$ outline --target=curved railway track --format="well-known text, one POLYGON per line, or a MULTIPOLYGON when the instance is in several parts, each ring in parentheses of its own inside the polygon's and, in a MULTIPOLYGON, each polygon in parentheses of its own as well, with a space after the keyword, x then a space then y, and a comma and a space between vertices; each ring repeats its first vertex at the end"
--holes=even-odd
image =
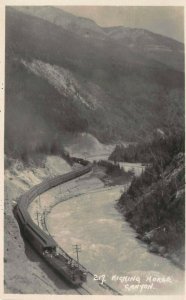
MULTIPOLYGON (((88 162, 84 160, 75 158, 74 161, 80 163, 84 165, 81 169, 74 171, 48 179, 30 189, 30 190, 17 199, 17 204, 14 209, 14 211, 23 234, 28 239, 30 243, 39 253, 57 272, 62 274, 64 278, 68 280, 72 284, 76 286, 76 290, 78 294, 83 295, 91 295, 93 292, 92 288, 87 285, 85 278, 85 272, 87 277, 93 281, 94 275, 83 267, 81 264, 79 264, 62 249, 61 249, 50 235, 45 232, 38 226, 34 223, 30 216, 28 212, 28 207, 33 200, 38 196, 43 193, 52 188, 86 174, 92 170, 92 165, 88 162), (56 252, 57 247, 60 251, 59 253, 55 252, 55 255, 52 256, 54 248, 56 252), (46 248, 51 250, 50 255, 46 252, 46 248), (69 264, 74 266, 73 269, 69 267, 69 264)), ((104 283, 101 289, 106 290, 116 295, 120 295, 121 294, 108 285, 104 283)), ((98 281, 97 286, 101 287, 98 281)))

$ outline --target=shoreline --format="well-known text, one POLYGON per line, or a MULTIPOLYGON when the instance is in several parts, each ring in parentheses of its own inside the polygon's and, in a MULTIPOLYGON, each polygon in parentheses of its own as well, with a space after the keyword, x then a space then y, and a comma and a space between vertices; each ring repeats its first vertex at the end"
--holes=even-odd
MULTIPOLYGON (((84 233, 82 233, 78 234, 79 230, 76 231, 76 228, 82 228, 85 223, 81 221, 76 226, 76 221, 80 220, 79 216, 81 216, 79 209, 79 207, 81 208, 81 203, 80 206, 78 205, 78 202, 81 198, 80 196, 78 199, 74 198, 70 198, 75 202, 63 204, 61 201, 61 206, 59 202, 59 207, 58 209, 57 204, 49 220, 49 224, 51 227, 51 232, 49 227, 49 230, 54 238, 56 234, 56 240, 59 244, 64 246, 65 251, 71 251, 71 245, 73 244, 73 240, 74 239, 70 240, 73 233, 74 231, 74 235, 75 237, 77 232, 77 240, 80 244, 84 245, 84 243, 80 241, 83 237, 83 241, 87 241, 87 246, 82 250, 85 251, 85 257, 82 257, 82 262, 87 268, 89 270, 94 270, 95 274, 103 274, 99 272, 104 268, 94 268, 94 265, 88 263, 92 260, 92 259, 89 252, 89 248, 92 242, 92 239, 89 240, 87 237, 88 231, 86 229, 84 233), (72 218, 76 213, 76 206, 79 213, 77 213, 77 219, 75 218, 72 224, 70 220, 71 219, 71 215, 65 213, 69 212, 70 207, 71 209, 72 207, 72 218), (63 238, 63 224, 66 224, 64 230, 69 230, 68 236, 64 236, 64 241, 63 238), (57 222, 61 222, 58 227, 57 222), (71 223, 72 227, 68 225, 71 223), (64 220, 63 217, 63 211, 64 213, 64 220), (70 223, 67 223, 69 219, 70 223), (56 221, 57 223, 55 223, 55 219, 56 221), (59 231, 59 236, 58 234, 59 231), (92 269, 91 268, 92 265, 92 269)), ((158 270, 161 270, 159 274, 161 274, 163 268, 159 267, 159 269, 155 268, 153 272, 153 266, 152 264, 152 268, 147 270, 148 271, 144 271, 143 266, 141 270, 143 270, 141 274, 145 276, 145 272, 150 275, 158 272, 158 270)), ((152 259, 153 261, 153 256, 155 257, 158 255, 154 255, 150 254, 148 250, 146 246, 145 247, 146 249, 144 253, 149 253, 147 256, 147 260, 151 259, 150 258, 150 255, 152 255, 152 259)), ((169 265, 171 270, 174 270, 174 267, 170 265, 166 259, 164 263, 169 269, 169 265)), ((163 262, 164 258, 157 258, 158 259, 154 258, 154 262, 160 263, 158 262, 163 262)), ((82 207, 87 206, 85 202, 86 202, 86 197, 84 197, 84 201, 82 198, 82 207)), ((132 228, 130 229, 134 231, 133 238, 135 241, 136 234, 135 232, 132 228)), ((131 273, 130 266, 128 271, 125 270, 126 274, 131 273)), ((129 222, 126 222, 126 227, 130 227, 130 226, 129 222)), ((113 275, 115 271, 117 275, 116 266, 113 270, 113 275)), ((133 257, 133 253, 131 256, 129 253, 129 260, 133 257)), ((100 189, 96 192, 98 193, 102 190, 103 191, 106 189, 100 189)), ((107 280, 109 277, 109 272, 104 273, 107 274, 107 280)), ((87 200, 90 201, 90 200, 93 196, 93 194, 91 198, 88 196, 87 200)), ((168 276, 166 272, 165 271, 165 275, 162 275, 162 277, 168 276)), ((143 255, 142 254, 143 251, 139 251, 139 255, 143 255)), ((174 285, 170 288, 174 288, 175 282, 174 281, 174 285)), ((89 223, 86 223, 88 227, 89 229, 89 223)), ((94 261, 96 262, 99 257, 98 255, 98 258, 94 261)), ((94 242, 96 248, 96 243, 94 240, 94 242)), ((125 247, 124 246, 123 251, 125 251, 125 247)), ((144 246, 140 247, 144 249, 144 246)), ((125 293, 122 292, 123 296, 125 293)), ((135 243, 140 243, 136 241, 135 243)), ((126 255, 127 257, 127 253, 126 251, 126 255)), ((122 274, 118 273, 122 276, 122 274)), ((123 276, 125 276, 124 272, 123 276)), ((121 222, 123 223, 122 219, 121 222)), ((132 248, 131 251, 133 252, 132 248)), ((96 195, 95 198, 96 200, 96 195)), ((91 220, 90 223, 91 225, 91 220)), ((99 245, 99 240, 98 243, 99 245)), ((117 261, 117 256, 116 259, 117 261)), ((176 269, 175 270, 177 273, 176 269)))
MULTIPOLYGON (((134 227, 130 222, 131 221, 126 220, 127 223, 131 225, 134 229, 136 233, 136 238, 140 240, 147 245, 148 251, 157 255, 159 255, 171 261, 171 263, 172 263, 181 270, 185 270, 182 264, 178 261, 168 252, 163 252, 162 254, 162 249, 161 245, 159 245, 153 242, 153 240, 145 240, 145 234, 139 234, 134 227)), ((62 202, 64 202, 80 196, 83 195, 87 194, 87 192, 79 192, 81 193, 72 194, 65 198, 66 199, 61 199, 57 201, 53 204, 49 206, 47 213, 45 216, 45 222, 47 229, 48 233, 49 232, 47 224, 47 218, 48 216, 51 212, 54 207, 62 202)), ((104 187, 95 189, 88 191, 89 194, 94 193, 95 193, 106 190, 111 190, 117 187, 117 185, 110 185, 109 187, 105 185, 104 187)), ((124 217, 122 209, 116 204, 116 208, 121 214, 124 217)), ((129 187, 130 183, 126 184, 125 185, 125 192, 128 187, 129 187)), ((122 188, 124 187, 122 186, 121 186, 122 188)), ((173 253, 172 253, 173 255, 175 254, 173 253)))
POLYGON ((179 260, 179 254, 176 257, 176 253, 171 253, 163 249, 162 246, 157 243, 154 242, 149 236, 148 240, 145 234, 146 234, 145 232, 140 234, 137 231, 134 225, 129 221, 125 218, 124 211, 118 204, 118 201, 116 204, 116 208, 120 213, 127 223, 135 230, 136 234, 136 238, 143 242, 146 245, 149 252, 161 256, 166 259, 167 259, 174 265, 178 268, 183 271, 185 271, 185 269, 184 267, 179 260), (175 256, 177 259, 174 258, 174 254, 175 256))

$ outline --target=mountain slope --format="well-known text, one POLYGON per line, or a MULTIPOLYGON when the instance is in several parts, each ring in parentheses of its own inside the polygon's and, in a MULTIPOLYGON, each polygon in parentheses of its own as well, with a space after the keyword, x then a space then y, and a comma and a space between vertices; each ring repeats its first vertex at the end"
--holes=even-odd
POLYGON ((60 9, 53 7, 44 6, 38 7, 21 7, 17 6, 16 9, 26 14, 33 16, 38 17, 62 28, 79 35, 85 39, 97 41, 104 40, 114 40, 114 43, 118 43, 122 47, 127 46, 131 51, 138 52, 142 52, 147 57, 155 60, 172 67, 177 70, 184 71, 184 45, 181 43, 170 38, 153 33, 147 30, 134 28, 128 28, 120 26, 116 27, 111 27, 103 28, 97 25, 94 21, 84 18, 75 16, 60 9))
POLYGON ((116 27, 112 28, 104 28, 110 38, 114 39, 116 41, 121 44, 127 44, 129 48, 133 51, 140 53, 140 52, 150 59, 155 60, 162 63, 167 65, 177 70, 184 71, 184 45, 181 43, 170 38, 162 36, 158 34, 153 33, 147 30, 140 29, 136 29, 120 27, 116 27))
POLYGON ((105 35, 104 29, 100 27, 93 21, 89 19, 80 17, 77 17, 69 13, 55 7, 45 6, 36 7, 32 6, 16 6, 18 7, 13 7, 17 10, 26 14, 36 17, 38 17, 51 23, 55 25, 60 26, 69 31, 74 32, 83 36, 87 38, 90 37, 104 39, 105 35))
MULTIPOLYGON (((6 111, 5 122, 6 148, 9 153, 12 147, 20 149, 38 148, 42 143, 50 145, 54 139, 59 139, 71 133, 86 132, 92 134, 100 140, 104 142, 123 140, 135 140, 138 136, 142 137, 157 127, 163 127, 168 124, 170 118, 175 119, 175 126, 183 126, 184 94, 184 73, 172 68, 155 59, 148 57, 144 51, 131 50, 130 44, 117 41, 93 22, 76 17, 57 10, 61 21, 60 25, 55 25, 53 20, 47 21, 45 16, 53 16, 53 8, 47 8, 42 17, 40 8, 35 8, 33 14, 40 17, 28 15, 9 7, 6 10, 6 111), (88 39, 80 33, 79 28, 87 30, 87 26, 95 32, 88 39), (75 22, 77 26, 70 26, 75 22)), ((176 49, 180 47, 176 41, 171 40, 171 46, 176 49)), ((161 37, 159 44, 165 45, 167 38, 161 37)), ((154 38, 154 34, 149 32, 148 35, 154 38)))

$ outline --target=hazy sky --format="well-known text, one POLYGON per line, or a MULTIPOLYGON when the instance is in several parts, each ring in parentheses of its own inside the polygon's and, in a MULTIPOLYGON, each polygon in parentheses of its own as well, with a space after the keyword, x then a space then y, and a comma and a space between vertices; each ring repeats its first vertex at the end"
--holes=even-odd
POLYGON ((61 8, 75 15, 86 17, 93 20, 98 24, 103 27, 116 26, 123 25, 121 26, 131 27, 142 28, 171 37, 183 42, 184 38, 184 11, 183 7, 149 7, 145 6, 137 7, 124 7, 94 6, 63 6, 61 8))

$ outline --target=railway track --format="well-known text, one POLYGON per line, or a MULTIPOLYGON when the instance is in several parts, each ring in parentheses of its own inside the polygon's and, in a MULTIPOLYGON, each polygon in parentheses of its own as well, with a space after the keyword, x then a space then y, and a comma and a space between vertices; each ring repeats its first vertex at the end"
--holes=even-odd
POLYGON ((75 290, 79 293, 77 294, 84 295, 91 295, 91 294, 87 289, 83 287, 79 287, 79 288, 75 290))
MULTIPOLYGON (((101 289, 104 289, 111 292, 113 295, 123 295, 120 293, 116 290, 104 282, 105 283, 101 283, 101 281, 98 281, 98 283, 101 289)), ((93 274, 89 271, 88 270, 88 274, 91 278, 91 280, 94 280, 94 274, 93 274)))
MULTIPOLYGON (((59 247, 49 234, 48 234, 35 224, 31 218, 28 212, 28 207, 33 200, 39 195, 48 190, 61 184, 83 175, 91 171, 92 167, 88 161, 88 165, 80 170, 70 172, 66 174, 57 176, 53 178, 50 178, 32 188, 18 199, 16 207, 14 207, 16 213, 18 217, 18 222, 22 228, 30 242, 40 254, 43 256, 43 248, 47 243, 47 247, 59 247)), ((105 291, 108 295, 108 291, 112 294, 117 295, 121 294, 105 283, 100 286, 100 283, 94 281, 94 275, 83 267, 84 266, 79 265, 80 267, 79 272, 84 272, 86 271, 88 279, 87 282, 84 282, 83 285, 76 288, 77 293, 81 295, 90 295, 94 294, 95 286, 96 284, 96 289, 100 290, 100 294, 106 294, 102 292, 105 291), (94 286, 94 288, 91 287, 94 286)), ((63 260, 70 261, 76 264, 77 262, 61 249, 63 260)), ((46 259, 50 262, 50 258, 46 259)), ((64 264, 64 269, 66 268, 64 264)), ((53 259, 56 260, 56 258, 53 259)))

